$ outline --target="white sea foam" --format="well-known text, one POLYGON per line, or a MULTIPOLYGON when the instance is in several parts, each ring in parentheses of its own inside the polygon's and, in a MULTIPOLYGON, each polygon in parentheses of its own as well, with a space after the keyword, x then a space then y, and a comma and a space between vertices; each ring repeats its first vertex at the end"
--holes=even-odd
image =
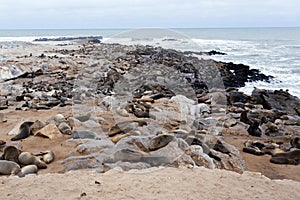
POLYGON ((247 83, 245 88, 241 89, 247 92, 252 91, 253 87, 269 89, 288 89, 294 95, 300 96, 300 28, 287 28, 285 29, 260 29, 257 31, 254 29, 183 29, 177 30, 192 38, 184 37, 177 38, 175 37, 152 37, 146 34, 144 38, 136 38, 135 36, 122 38, 114 37, 113 35, 121 32, 121 30, 83 30, 45 31, 41 34, 35 34, 36 31, 28 32, 30 36, 24 37, 21 30, 20 34, 13 33, 17 37, 7 37, 8 33, 4 38, 0 32, 0 41, 23 41, 32 42, 34 39, 43 37, 76 36, 104 35, 103 42, 112 43, 117 43, 131 45, 137 44, 159 46, 185 51, 187 50, 196 51, 208 51, 215 50, 227 53, 225 56, 219 55, 209 57, 216 60, 226 62, 241 63, 260 70, 263 74, 270 75, 275 77, 271 83, 261 82, 257 82, 247 83))
POLYGON ((30 36, 31 37, 0 37, 0 42, 7 42, 20 41, 27 42, 31 42, 38 37, 34 37, 30 36))

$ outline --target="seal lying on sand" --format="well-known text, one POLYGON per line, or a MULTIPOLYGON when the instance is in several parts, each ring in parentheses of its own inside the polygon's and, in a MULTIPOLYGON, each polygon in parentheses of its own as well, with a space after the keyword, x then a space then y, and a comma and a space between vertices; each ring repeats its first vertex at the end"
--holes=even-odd
POLYGON ((35 165, 28 165, 23 167, 22 167, 20 172, 18 174, 19 177, 23 177, 27 175, 28 174, 30 174, 37 173, 38 169, 39 168, 35 165))
POLYGON ((270 160, 270 162, 277 164, 292 164, 296 165, 300 164, 300 150, 296 149, 298 150, 295 150, 288 152, 274 154, 270 160))
POLYGON ((19 162, 18 157, 20 153, 20 151, 14 146, 8 146, 6 147, 5 147, 2 157, 4 160, 11 161, 18 163, 19 162))
POLYGON ((11 161, 4 160, 0 160, 0 174, 3 175, 17 175, 21 170, 20 166, 16 163, 11 161))
POLYGON ((46 162, 45 164, 40 158, 39 158, 33 155, 32 153, 28 152, 23 152, 19 155, 18 160, 19 158, 19 163, 23 165, 29 165, 33 164, 37 166, 39 169, 43 169, 47 168, 46 162))
POLYGON ((42 152, 38 154, 35 154, 35 156, 39 157, 41 160, 48 164, 52 162, 55 158, 55 155, 53 151, 45 151, 47 152, 42 152))
POLYGON ((26 122, 22 123, 19 129, 19 133, 14 137, 10 139, 13 141, 14 141, 27 138, 31 133, 31 128, 30 130, 31 125, 35 122, 26 122))

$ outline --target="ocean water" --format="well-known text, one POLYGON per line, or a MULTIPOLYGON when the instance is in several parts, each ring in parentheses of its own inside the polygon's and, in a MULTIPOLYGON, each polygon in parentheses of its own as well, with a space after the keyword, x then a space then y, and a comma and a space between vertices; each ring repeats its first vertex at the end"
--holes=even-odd
POLYGON ((245 87, 240 90, 250 94, 254 87, 266 89, 288 89, 291 94, 300 97, 300 28, 221 28, 219 29, 174 29, 170 30, 158 29, 126 30, 118 29, 76 30, 0 30, 0 42, 11 41, 32 41, 37 38, 45 37, 78 36, 104 36, 104 42, 113 43, 117 42, 124 44, 144 44, 160 46, 167 48, 173 48, 178 50, 207 51, 216 50, 228 54, 223 56, 217 55, 211 57, 215 60, 245 64, 260 70, 267 75, 271 75, 275 77, 271 83, 261 82, 257 82, 247 83, 245 87))

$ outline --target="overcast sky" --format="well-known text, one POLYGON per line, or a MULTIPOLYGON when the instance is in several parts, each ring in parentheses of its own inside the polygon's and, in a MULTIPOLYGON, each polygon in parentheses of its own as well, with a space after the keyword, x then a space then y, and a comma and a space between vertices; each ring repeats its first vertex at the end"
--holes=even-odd
POLYGON ((0 29, 9 29, 56 28, 60 29, 79 28, 144 28, 148 27, 171 28, 191 28, 214 27, 287 27, 300 26, 300 0, 251 0, 247 1, 239 0, 0 0, 0 29))

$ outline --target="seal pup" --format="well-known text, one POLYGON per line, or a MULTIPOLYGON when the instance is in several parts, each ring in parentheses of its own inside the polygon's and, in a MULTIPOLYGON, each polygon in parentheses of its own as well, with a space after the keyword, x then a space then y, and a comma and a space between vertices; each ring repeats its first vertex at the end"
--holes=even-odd
POLYGON ((12 161, 2 160, 0 160, 0 174, 3 175, 17 175, 21 170, 20 166, 16 163, 12 161))
POLYGON ((18 174, 19 177, 24 177, 29 174, 37 173, 38 169, 39 168, 35 165, 28 165, 23 167, 22 167, 19 173, 18 174))
POLYGON ((22 123, 19 129, 19 133, 14 137, 10 139, 13 141, 24 139, 28 137, 29 137, 29 136, 31 133, 31 128, 30 128, 32 124, 33 126, 34 122, 25 122, 23 123, 22 123))
POLYGON ((4 160, 11 161, 18 163, 19 161, 18 159, 20 152, 21 151, 14 146, 8 146, 6 147, 5 148, 2 156, 4 160))
POLYGON ((39 158, 33 155, 32 153, 28 152, 23 152, 19 155, 18 160, 19 158, 19 163, 23 165, 29 165, 33 164, 37 166, 39 169, 43 169, 47 168, 46 162, 45 164, 40 158, 39 158))

